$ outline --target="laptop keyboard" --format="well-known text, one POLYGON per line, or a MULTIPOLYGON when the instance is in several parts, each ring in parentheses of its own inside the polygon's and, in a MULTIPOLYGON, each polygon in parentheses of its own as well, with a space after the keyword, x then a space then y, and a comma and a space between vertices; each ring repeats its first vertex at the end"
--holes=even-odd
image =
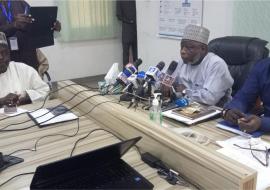
POLYGON ((71 179, 69 176, 69 179, 65 179, 65 181, 61 181, 58 183, 50 184, 49 183, 47 187, 54 189, 67 189, 74 188, 78 189, 83 188, 89 189, 90 188, 94 189, 111 188, 115 187, 119 188, 123 187, 124 188, 128 188, 127 184, 131 183, 133 184, 137 182, 139 183, 142 180, 140 176, 134 171, 129 168, 131 167, 124 162, 122 160, 121 162, 117 162, 117 164, 113 164, 107 165, 101 168, 95 172, 87 171, 73 173, 71 179))

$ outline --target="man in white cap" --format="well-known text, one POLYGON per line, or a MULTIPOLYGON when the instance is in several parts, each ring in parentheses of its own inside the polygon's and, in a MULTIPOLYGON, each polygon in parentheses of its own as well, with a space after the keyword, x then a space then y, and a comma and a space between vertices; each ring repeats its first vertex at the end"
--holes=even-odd
POLYGON ((6 105, 20 105, 29 103, 40 100, 44 100, 49 91, 49 86, 43 81, 41 79, 36 70, 29 66, 23 63, 16 62, 10 61, 10 52, 6 37, 4 33, 0 32, 0 90, 0 108, 6 105))
POLYGON ((233 84, 233 80, 228 69, 227 65, 224 60, 213 53, 208 52, 208 46, 209 30, 203 27, 195 25, 188 25, 184 31, 183 37, 181 41, 181 47, 180 52, 182 60, 180 60, 178 65, 177 72, 176 84, 175 87, 177 92, 182 92, 182 94, 187 96, 190 100, 209 105, 214 105, 223 106, 224 103, 230 99, 231 88, 233 84))

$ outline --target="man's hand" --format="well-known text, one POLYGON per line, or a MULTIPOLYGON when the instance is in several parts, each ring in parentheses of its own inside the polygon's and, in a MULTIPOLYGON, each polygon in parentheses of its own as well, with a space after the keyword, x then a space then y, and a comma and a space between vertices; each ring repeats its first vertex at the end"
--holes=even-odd
POLYGON ((238 124, 241 130, 246 132, 248 133, 253 132, 259 129, 261 125, 261 118, 255 115, 251 115, 243 118, 238 119, 238 124))
POLYGON ((175 88, 176 92, 181 92, 182 93, 184 89, 185 91, 186 87, 186 86, 182 84, 178 84, 175 88))
POLYGON ((32 102, 28 94, 25 92, 25 94, 21 95, 18 101, 19 106, 20 105, 23 105, 32 103, 32 102))
POLYGON ((17 29, 25 30, 27 26, 28 25, 32 23, 33 22, 33 18, 29 15, 23 14, 17 14, 14 18, 13 26, 17 29))
POLYGON ((245 117, 245 114, 236 109, 231 109, 229 110, 228 110, 224 116, 224 119, 232 123, 237 125, 238 123, 238 119, 245 117))
POLYGON ((3 98, 2 99, 2 104, 5 105, 18 105, 19 103, 19 95, 12 93, 10 93, 3 98))
POLYGON ((61 31, 61 24, 57 19, 56 22, 55 22, 53 27, 51 29, 56 31, 59 32, 61 31))
POLYGON ((160 88, 161 90, 161 92, 164 98, 170 98, 172 92, 171 91, 171 87, 169 87, 165 85, 161 84, 160 88))

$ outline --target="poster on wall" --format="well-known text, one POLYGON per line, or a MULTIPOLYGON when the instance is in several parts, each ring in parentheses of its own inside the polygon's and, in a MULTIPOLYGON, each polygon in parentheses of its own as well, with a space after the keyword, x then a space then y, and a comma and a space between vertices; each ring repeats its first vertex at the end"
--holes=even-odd
POLYGON ((185 26, 189 24, 202 25, 203 13, 203 0, 160 0, 159 21, 159 31, 158 36, 161 37, 172 38, 177 39, 181 39, 185 26))

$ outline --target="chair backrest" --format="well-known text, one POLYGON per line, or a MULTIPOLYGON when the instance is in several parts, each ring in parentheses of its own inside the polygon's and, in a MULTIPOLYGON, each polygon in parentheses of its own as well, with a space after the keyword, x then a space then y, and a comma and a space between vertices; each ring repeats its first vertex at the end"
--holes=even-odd
POLYGON ((48 60, 44 54, 40 49, 36 49, 37 58, 39 66, 38 67, 38 72, 40 76, 42 79, 43 80, 44 80, 44 76, 48 77, 47 78, 47 82, 50 88, 51 91, 52 89, 52 85, 51 78, 48 72, 49 66, 48 60))
POLYGON ((269 56, 269 50, 265 47, 268 42, 267 41, 252 37, 228 36, 226 37, 216 38, 209 42, 208 46, 209 52, 212 52, 224 59, 228 66, 230 72, 234 80, 234 83, 232 89, 232 95, 234 95, 242 86, 252 66, 258 61, 269 56))

